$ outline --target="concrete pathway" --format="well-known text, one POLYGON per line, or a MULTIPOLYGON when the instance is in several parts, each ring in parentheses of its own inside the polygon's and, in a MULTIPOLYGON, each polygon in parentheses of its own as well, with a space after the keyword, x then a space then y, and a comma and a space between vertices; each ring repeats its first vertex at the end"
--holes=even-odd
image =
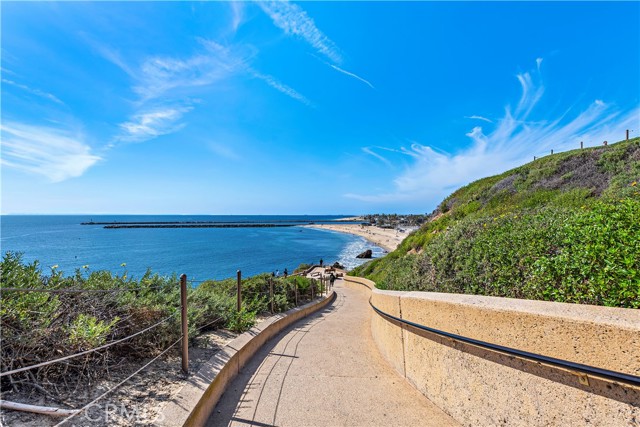
POLYGON ((337 280, 335 288, 338 297, 330 306, 285 330, 262 348, 231 384, 219 402, 206 426, 289 426, 293 427, 314 426, 449 426, 458 425, 455 421, 413 388, 382 359, 371 337, 368 295, 365 291, 343 287, 342 280, 337 280))

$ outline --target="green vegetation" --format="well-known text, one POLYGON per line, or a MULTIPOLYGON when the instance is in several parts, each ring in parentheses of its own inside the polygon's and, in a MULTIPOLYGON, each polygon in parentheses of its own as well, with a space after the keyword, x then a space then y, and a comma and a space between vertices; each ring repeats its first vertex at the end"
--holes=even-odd
MULTIPOLYGON (((153 356, 180 338, 180 288, 178 277, 162 277, 148 272, 139 280, 130 279, 125 271, 117 275, 106 271, 89 272, 88 268, 78 269, 73 276, 66 276, 54 266, 48 275, 43 274, 37 262, 26 265, 18 254, 8 252, 1 261, 0 288, 19 288, 24 291, 2 290, 0 311, 1 355, 2 371, 7 371, 91 349, 129 336, 173 316, 156 328, 107 349, 71 360, 12 375, 11 382, 53 380, 73 374, 77 377, 84 375, 97 376, 120 361, 153 356), (25 292, 29 289, 78 290, 83 292, 25 292)), ((257 315, 270 313, 269 281, 273 280, 274 296, 273 312, 283 312, 295 306, 296 286, 300 305, 310 300, 312 283, 310 279, 298 276, 272 278, 270 274, 262 274, 242 280, 243 310, 236 312, 236 279, 204 282, 195 288, 188 287, 189 339, 194 340, 202 331, 224 327, 240 333, 253 326, 257 315)), ((4 376, 2 387, 8 386, 4 376)))
POLYGON ((444 200, 421 228, 406 238, 398 249, 386 256, 355 269, 351 274, 368 277, 384 289, 463 293, 635 308, 640 308, 640 138, 603 147, 572 151, 542 158, 497 176, 481 179, 458 190, 444 200))

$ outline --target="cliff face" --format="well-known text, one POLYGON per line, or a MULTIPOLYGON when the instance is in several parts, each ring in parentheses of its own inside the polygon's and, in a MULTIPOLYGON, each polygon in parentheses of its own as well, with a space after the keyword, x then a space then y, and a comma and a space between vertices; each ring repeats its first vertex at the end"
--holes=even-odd
POLYGON ((385 257, 358 268, 354 273, 371 278, 382 288, 464 293, 640 308, 640 183, 640 137, 608 146, 567 152, 545 157, 499 175, 479 180, 459 189, 444 200, 432 214, 430 220, 418 230, 406 238, 399 248, 385 257))

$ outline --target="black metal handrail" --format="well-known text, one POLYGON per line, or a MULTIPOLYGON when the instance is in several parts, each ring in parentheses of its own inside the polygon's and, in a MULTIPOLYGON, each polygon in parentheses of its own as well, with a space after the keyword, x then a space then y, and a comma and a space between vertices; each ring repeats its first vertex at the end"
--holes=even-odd
POLYGON ((635 386, 640 386, 640 377, 624 373, 599 368, 564 360, 499 345, 443 331, 402 319, 382 311, 373 304, 370 298, 369 303, 373 310, 380 315, 398 322, 415 328, 479 347, 522 358, 586 374, 602 378, 635 386))

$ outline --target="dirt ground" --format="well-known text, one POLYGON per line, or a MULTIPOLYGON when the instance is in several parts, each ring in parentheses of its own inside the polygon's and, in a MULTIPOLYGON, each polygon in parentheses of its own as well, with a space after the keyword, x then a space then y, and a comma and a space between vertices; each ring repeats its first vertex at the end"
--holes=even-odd
MULTIPOLYGON (((179 345, 177 346, 123 385, 65 424, 67 426, 89 426, 93 427, 122 426, 143 426, 152 425, 157 419, 166 404, 183 386, 186 378, 182 372, 179 345)), ((50 399, 40 391, 32 387, 22 387, 19 392, 4 392, 1 399, 13 402, 70 409, 82 407, 124 379, 152 359, 124 363, 109 371, 108 377, 95 384, 86 384, 63 398, 50 399)), ((226 330, 217 330, 201 334, 189 349, 189 369, 191 373, 197 372, 201 364, 208 360, 220 349, 238 335, 226 330)), ((50 427, 60 422, 65 418, 7 410, 2 410, 0 417, 0 426, 50 427)))

